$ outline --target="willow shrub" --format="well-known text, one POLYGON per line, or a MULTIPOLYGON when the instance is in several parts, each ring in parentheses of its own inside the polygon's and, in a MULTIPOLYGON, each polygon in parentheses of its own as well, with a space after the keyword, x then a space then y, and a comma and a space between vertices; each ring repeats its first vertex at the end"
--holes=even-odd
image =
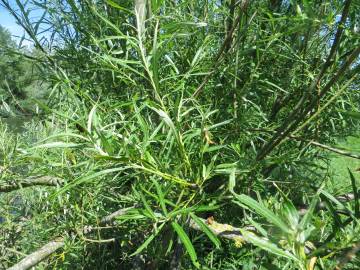
MULTIPOLYGON (((221 269, 239 267, 246 269, 329 269, 339 264, 352 269, 359 259, 338 262, 359 240, 357 224, 358 204, 341 202, 323 187, 332 176, 326 173, 326 152, 337 137, 349 135, 357 126, 359 40, 356 23, 360 5, 354 1, 235 1, 72 1, 17 1, 17 7, 4 0, 2 4, 10 10, 41 53, 37 60, 44 66, 44 80, 53 88, 46 104, 37 102, 46 116, 41 122, 43 136, 21 147, 14 145, 12 157, 17 166, 30 166, 28 170, 20 172, 14 181, 20 181, 22 177, 45 175, 63 179, 57 187, 31 187, 32 192, 21 195, 32 203, 27 218, 21 222, 8 213, 6 222, 0 225, 6 235, 14 235, 9 226, 20 226, 20 233, 5 250, 3 265, 9 266, 47 242, 58 237, 65 239, 65 246, 41 264, 45 267, 64 269, 83 268, 106 269, 125 267, 151 269, 188 268, 221 269), (208 230, 213 220, 242 228, 251 225, 257 232, 240 229, 245 241, 218 240, 225 236, 208 230), (83 235, 83 226, 98 224, 101 217, 122 208, 134 207, 110 226, 100 226, 90 235, 83 235), (308 205, 307 215, 301 218, 298 212, 304 205, 308 205), (194 231, 189 224, 195 222, 203 231, 194 231), (328 205, 315 212, 319 200, 328 205), (207 225, 199 218, 208 218, 207 225)), ((351 173, 353 186, 356 192, 356 177, 351 173)), ((17 196, 17 190, 8 195, 17 196)), ((5 174, 2 181, 9 181, 5 174)))

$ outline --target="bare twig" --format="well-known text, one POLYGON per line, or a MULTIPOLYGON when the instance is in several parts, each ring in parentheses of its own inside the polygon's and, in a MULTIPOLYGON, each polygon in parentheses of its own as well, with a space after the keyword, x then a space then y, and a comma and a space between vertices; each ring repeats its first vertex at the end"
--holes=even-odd
POLYGON ((311 145, 313 145, 321 148, 328 151, 336 153, 340 155, 341 155, 357 159, 360 159, 360 155, 358 154, 353 153, 337 148, 325 145, 315 141, 311 140, 301 139, 303 138, 292 136, 290 136, 288 137, 296 140, 308 142, 311 145))
MULTIPOLYGON (((130 207, 126 208, 120 209, 114 212, 109 215, 104 217, 100 220, 99 225, 108 225, 116 219, 116 218, 125 214, 130 210, 134 208, 135 207, 130 207)), ((83 234, 88 234, 92 232, 97 227, 89 226, 85 226, 83 229, 83 234)))
POLYGON ((25 31, 33 41, 36 47, 37 48, 41 50, 41 51, 46 57, 51 64, 54 65, 54 61, 49 55, 47 51, 45 50, 36 36, 37 33, 35 31, 32 25, 29 20, 28 15, 28 10, 25 10, 25 5, 23 4, 19 1, 17 1, 17 5, 20 11, 20 15, 16 12, 14 8, 12 8, 8 0, 0 0, 0 4, 6 9, 8 10, 10 14, 14 17, 16 21, 25 31))
POLYGON ((8 183, 0 184, 0 192, 11 192, 11 191, 27 187, 36 186, 56 186, 62 183, 63 181, 62 179, 50 176, 41 176, 37 177, 31 177, 27 179, 19 181, 13 181, 12 183, 8 183))
MULTIPOLYGON (((288 135, 287 137, 294 140, 306 142, 311 145, 316 146, 328 151, 336 153, 340 155, 341 155, 357 159, 360 159, 360 155, 355 153, 349 152, 332 146, 328 146, 312 140, 306 139, 299 137, 291 135, 288 135)), ((270 130, 264 129, 249 129, 249 131, 253 131, 270 133, 274 133, 275 132, 270 130)))

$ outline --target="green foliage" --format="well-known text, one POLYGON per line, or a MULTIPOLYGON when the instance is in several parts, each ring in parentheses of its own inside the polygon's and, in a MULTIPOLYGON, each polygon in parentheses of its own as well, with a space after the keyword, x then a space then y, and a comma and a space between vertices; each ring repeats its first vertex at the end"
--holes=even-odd
MULTIPOLYGON (((120 268, 145 269, 229 269, 333 269, 359 240, 358 203, 342 201, 326 189, 333 176, 328 174, 329 155, 310 142, 333 143, 337 137, 350 135, 360 125, 356 118, 360 97, 358 89, 359 41, 356 23, 360 6, 354 1, 227 1, 72 1, 18 1, 15 8, 6 0, 1 0, 33 40, 37 50, 33 56, 40 65, 43 81, 52 89, 47 102, 37 101, 43 117, 23 134, 15 136, 4 130, 1 142, 4 172, 1 176, 0 185, 21 184, 24 178, 46 176, 63 180, 52 187, 27 187, 0 197, 5 222, 0 223, 1 240, 5 248, 0 263, 9 268, 24 256, 18 252, 29 254, 47 242, 58 237, 65 239, 65 246, 41 263, 46 267, 64 269, 116 269, 120 268), (109 224, 102 224, 101 218, 119 209, 132 207, 109 224), (39 37, 45 25, 51 39, 45 41, 39 37), (32 14, 35 7, 44 15, 34 20, 32 14), (14 209, 14 199, 19 197, 18 208, 14 209), (94 229, 85 232, 89 225, 94 229), (304 204, 308 210, 303 215, 304 204)), ((357 175, 352 171, 347 180, 354 193, 358 185, 357 175)), ((359 259, 350 258, 343 269, 353 269, 359 259)))

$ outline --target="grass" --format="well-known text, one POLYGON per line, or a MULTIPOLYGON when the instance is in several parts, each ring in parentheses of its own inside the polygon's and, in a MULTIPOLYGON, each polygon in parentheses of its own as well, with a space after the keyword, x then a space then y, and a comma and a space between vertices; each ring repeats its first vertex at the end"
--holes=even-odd
MULTIPOLYGON (((356 179, 359 187, 360 183, 360 160, 359 160, 353 158, 336 155, 332 155, 329 168, 330 181, 329 182, 329 188, 333 194, 342 194, 352 192, 351 183, 348 171, 348 167, 352 171, 356 179)), ((339 140, 338 147, 340 147, 351 151, 352 152, 360 152, 360 136, 350 136, 345 139, 339 140)))

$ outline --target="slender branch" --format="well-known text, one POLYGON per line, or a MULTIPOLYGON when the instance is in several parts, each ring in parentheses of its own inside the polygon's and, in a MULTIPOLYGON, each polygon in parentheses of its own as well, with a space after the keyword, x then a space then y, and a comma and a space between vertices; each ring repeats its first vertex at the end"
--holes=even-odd
POLYGON ((56 186, 62 183, 63 180, 59 178, 48 176, 43 176, 39 177, 33 177, 23 180, 19 181, 15 181, 11 183, 8 183, 0 184, 0 192, 10 192, 19 189, 27 187, 36 186, 56 186))
MULTIPOLYGON (((316 87, 319 83, 325 73, 327 69, 331 65, 332 61, 331 61, 336 51, 340 44, 340 39, 343 32, 345 23, 348 15, 351 2, 351 0, 348 0, 345 4, 336 34, 329 54, 325 62, 322 66, 320 71, 317 77, 312 83, 309 87, 307 94, 311 94, 316 87)), ((302 107, 298 105, 302 105, 305 100, 306 99, 301 99, 296 107, 302 107)), ((291 98, 292 94, 291 92, 286 98, 287 99, 291 98)), ((294 112, 293 116, 296 116, 298 110, 294 110, 294 112)))
MULTIPOLYGON (((336 153, 340 155, 341 155, 357 159, 360 159, 360 154, 358 154, 350 152, 337 148, 330 146, 325 145, 315 141, 306 139, 299 137, 291 135, 288 135, 288 138, 309 143, 311 145, 316 146, 328 151, 336 153)), ((262 132, 270 133, 274 133, 275 132, 270 130, 264 129, 249 129, 249 131, 262 132)))
POLYGON ((34 266, 36 265, 49 256, 57 250, 61 248, 65 245, 64 241, 61 237, 60 239, 52 241, 46 244, 36 251, 25 257, 25 258, 15 265, 7 269, 10 270, 22 270, 29 269, 34 266))
MULTIPOLYGON (((125 214, 130 210, 134 208, 135 207, 128 207, 130 208, 126 208, 120 209, 114 212, 109 215, 104 217, 100 220, 99 225, 109 225, 109 223, 113 222, 116 218, 125 214)), ((85 226, 83 229, 83 234, 88 234, 92 232, 97 227, 89 226, 85 226)))
POLYGON ((292 123, 286 122, 277 132, 272 138, 269 143, 268 143, 262 148, 257 156, 257 160, 261 160, 265 158, 267 154, 268 154, 288 136, 298 125, 313 109, 317 104, 318 100, 322 98, 331 88, 343 74, 351 64, 355 61, 358 56, 360 52, 360 46, 353 51, 353 52, 335 75, 331 79, 325 86, 316 98, 312 100, 309 105, 305 108, 303 112, 298 114, 292 121, 292 123))
POLYGON ((41 51, 46 57, 51 64, 54 65, 54 62, 47 52, 40 43, 36 36, 36 34, 27 16, 27 11, 25 11, 25 6, 19 2, 17 2, 17 4, 21 12, 22 18, 20 16, 11 6, 8 0, 0 0, 0 4, 6 9, 7 9, 12 16, 16 19, 17 23, 21 26, 34 42, 36 47, 40 49, 41 51))
MULTIPOLYGON (((46 244, 36 251, 28 255, 23 259, 12 267, 8 268, 8 270, 26 270, 36 265, 64 246, 65 244, 65 238, 61 237, 51 241, 46 244)), ((101 219, 100 225, 104 225, 110 223, 116 218, 120 216, 125 214, 129 210, 134 207, 128 207, 130 208, 121 209, 101 219)), ((87 234, 93 231, 94 227, 89 226, 85 226, 83 230, 84 234, 87 234)))
POLYGON ((341 35, 342 35, 350 9, 351 1, 353 0, 347 0, 344 5, 344 8, 342 14, 337 31, 329 54, 318 76, 318 81, 314 82, 315 86, 316 86, 329 66, 331 65, 331 60, 340 44, 341 35))
MULTIPOLYGON (((220 59, 224 52, 226 52, 230 46, 233 39, 233 34, 239 23, 242 17, 240 14, 233 23, 231 29, 229 30, 227 35, 220 49, 215 57, 209 73, 206 76, 203 81, 193 94, 191 98, 196 98, 200 93, 203 89, 209 80, 211 76, 215 71, 220 61, 220 59)), ((247 4, 243 4, 242 3, 241 8, 245 9, 247 6, 247 4)), ((243 2, 247 2, 246 0, 243 2)))
MULTIPOLYGON (((331 64, 331 60, 336 51, 339 46, 341 38, 343 31, 345 21, 348 16, 351 0, 347 0, 344 7, 341 18, 339 26, 335 35, 335 38, 333 43, 329 54, 325 63, 322 67, 316 79, 312 82, 307 91, 306 90, 290 115, 288 117, 285 123, 279 128, 277 132, 267 144, 266 143, 257 156, 256 160, 261 160, 265 158, 277 145, 281 143, 284 138, 295 128, 296 128, 299 122, 301 121, 308 111, 309 105, 305 110, 305 112, 302 112, 304 103, 307 101, 306 97, 311 94, 316 87, 331 64)), ((339 78, 354 60, 351 56, 350 56, 344 65, 340 69, 337 73, 324 88, 318 97, 314 98, 310 104, 312 110, 314 102, 316 106, 316 104, 324 94, 328 92, 331 87, 339 78)), ((354 54, 358 50, 355 50, 354 54)))
POLYGON ((311 140, 312 141, 304 140, 298 137, 290 136, 290 138, 292 138, 296 140, 306 141, 310 144, 321 148, 328 151, 336 153, 340 155, 341 155, 357 159, 360 159, 360 155, 358 154, 353 153, 336 148, 325 145, 311 140))

